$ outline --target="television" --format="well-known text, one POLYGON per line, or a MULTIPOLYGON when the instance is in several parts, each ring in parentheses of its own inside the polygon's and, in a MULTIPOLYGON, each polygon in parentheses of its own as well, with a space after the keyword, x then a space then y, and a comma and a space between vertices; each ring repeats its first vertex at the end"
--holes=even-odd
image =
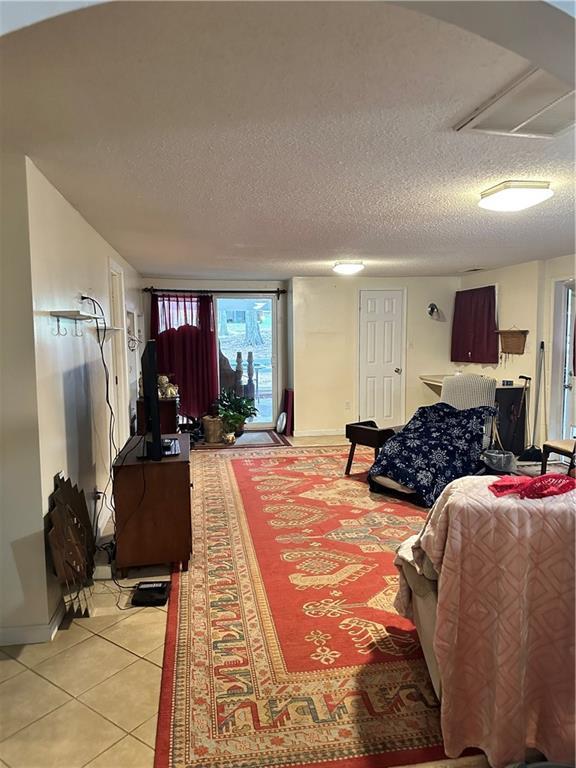
POLYGON ((142 452, 142 459, 160 461, 163 455, 158 392, 156 341, 151 340, 146 343, 141 359, 141 364, 144 416, 144 448, 142 452))

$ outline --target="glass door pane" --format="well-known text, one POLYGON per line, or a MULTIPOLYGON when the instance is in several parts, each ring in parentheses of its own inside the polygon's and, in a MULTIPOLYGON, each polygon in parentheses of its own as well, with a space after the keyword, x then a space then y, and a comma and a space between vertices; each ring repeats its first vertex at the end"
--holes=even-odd
POLYGON ((239 297, 230 298, 217 298, 217 312, 219 351, 219 381, 220 389, 232 389, 238 394, 254 398, 258 414, 249 423, 261 425, 272 425, 275 420, 276 404, 274 330, 273 298, 253 296, 239 297))

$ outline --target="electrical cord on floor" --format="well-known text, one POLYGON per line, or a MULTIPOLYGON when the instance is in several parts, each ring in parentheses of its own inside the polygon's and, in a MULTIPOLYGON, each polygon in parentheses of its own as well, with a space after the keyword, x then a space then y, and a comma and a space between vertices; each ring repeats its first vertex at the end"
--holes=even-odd
MULTIPOLYGON (((98 548, 107 552, 111 566, 116 543, 123 530, 135 513, 139 510, 146 495, 146 474, 143 462, 142 465, 142 490, 140 498, 134 509, 123 525, 120 531, 117 526, 116 517, 114 506, 108 503, 108 490, 113 481, 113 466, 119 454, 114 435, 116 420, 115 414, 110 399, 110 372, 106 361, 104 347, 108 328, 103 307, 97 300, 90 296, 83 295, 80 300, 91 302, 94 314, 99 310, 99 316, 95 318, 97 339, 103 368, 105 376, 105 397, 110 416, 109 417, 108 442, 110 462, 108 472, 108 478, 102 496, 100 507, 94 521, 94 535, 97 536, 98 530, 98 523, 105 505, 110 511, 114 530, 113 537, 114 543, 111 549, 104 547, 98 548), (102 328, 98 323, 102 323, 102 328)), ((128 451, 124 455, 118 466, 122 466, 130 454, 138 448, 145 441, 145 435, 142 435, 140 440, 128 451)), ((112 579, 119 590, 134 589, 130 586, 122 586, 113 575, 112 579)), ((117 607, 121 610, 128 610, 128 608, 121 608, 117 602, 117 607)))
POLYGON ((126 606, 120 606, 120 600, 122 596, 124 590, 132 590, 135 588, 132 586, 124 586, 118 583, 116 579, 113 576, 112 580, 119 589, 114 589, 107 584, 103 584, 103 585, 108 593, 116 597, 115 605, 118 610, 123 611, 128 611, 134 607, 130 605, 126 606))

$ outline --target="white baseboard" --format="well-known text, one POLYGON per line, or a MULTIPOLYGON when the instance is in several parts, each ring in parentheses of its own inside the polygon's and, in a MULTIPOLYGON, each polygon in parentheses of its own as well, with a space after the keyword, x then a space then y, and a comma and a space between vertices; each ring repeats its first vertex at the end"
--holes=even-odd
POLYGON ((311 430, 294 430, 294 437, 305 437, 328 436, 339 436, 344 437, 345 433, 341 428, 339 429, 333 429, 311 430))
POLYGON ((65 615, 65 605, 63 600, 61 600, 52 618, 48 624, 29 625, 12 627, 0 627, 0 645, 16 645, 48 642, 53 639, 65 615))

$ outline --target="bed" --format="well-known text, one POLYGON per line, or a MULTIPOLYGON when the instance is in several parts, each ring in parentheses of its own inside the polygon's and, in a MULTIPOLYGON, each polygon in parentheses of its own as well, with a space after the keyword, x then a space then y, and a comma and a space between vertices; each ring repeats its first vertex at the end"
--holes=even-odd
POLYGON ((415 622, 435 689, 442 703, 442 726, 446 755, 457 758, 466 747, 482 748, 494 768, 524 760, 526 748, 536 748, 551 761, 573 764, 575 746, 574 727, 574 557, 576 491, 541 499, 521 499, 516 496, 495 497, 487 487, 497 479, 488 475, 460 478, 447 486, 430 512, 421 533, 400 545, 395 562, 401 575, 395 609, 415 622))

